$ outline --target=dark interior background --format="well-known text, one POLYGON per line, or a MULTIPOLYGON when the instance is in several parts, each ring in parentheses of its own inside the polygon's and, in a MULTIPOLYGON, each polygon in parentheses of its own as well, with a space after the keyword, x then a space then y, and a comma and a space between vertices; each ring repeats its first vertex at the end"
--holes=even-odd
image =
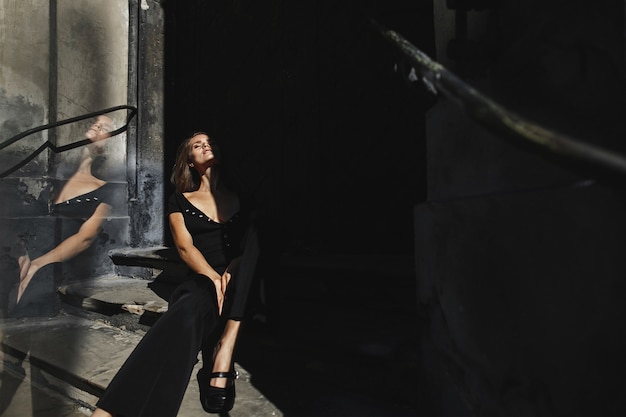
POLYGON ((409 85, 399 57, 372 27, 371 19, 401 32, 427 53, 433 53, 432 5, 430 1, 378 1, 182 0, 165 2, 165 173, 169 173, 178 143, 195 131, 205 131, 220 143, 226 163, 242 190, 256 196, 261 215, 262 257, 258 268, 265 284, 267 325, 259 328, 250 320, 239 347, 238 361, 254 374, 254 384, 287 415, 412 415, 417 392, 414 371, 417 328, 414 269, 413 206, 426 198, 424 113, 433 98, 409 85), (392 365, 385 356, 391 345, 402 346, 397 365, 392 365), (387 408, 388 395, 396 396, 387 408), (398 387, 400 379, 412 381, 398 387), (388 280, 381 289, 381 276, 388 280))
POLYGON ((271 226, 274 245, 281 251, 304 253, 413 253, 412 212, 415 203, 424 199, 424 107, 428 100, 408 88, 397 66, 397 57, 370 25, 372 18, 401 32, 427 53, 433 50, 432 2, 320 1, 209 1, 185 0, 166 3, 165 53, 166 87, 165 107, 166 149, 166 173, 171 168, 177 143, 194 131, 206 131, 221 143, 228 164, 235 172, 244 190, 255 194, 271 226))
POLYGON ((444 48, 446 57, 434 56, 432 1, 380 1, 182 0, 165 2, 165 173, 169 172, 178 142, 200 129, 218 140, 242 190, 256 195, 262 215, 262 275, 269 299, 258 311, 267 314, 269 327, 248 327, 238 360, 254 375, 254 384, 288 416, 475 415, 571 415, 571 409, 586 415, 607 415, 624 408, 623 383, 616 377, 624 367, 623 355, 608 355, 603 338, 613 352, 623 351, 623 261, 623 192, 602 182, 603 177, 528 144, 505 140, 469 120, 458 103, 430 96, 420 84, 409 84, 405 64, 373 29, 371 19, 398 32, 433 58, 451 63, 451 70, 509 108, 549 128, 613 150, 624 150, 624 73, 623 0, 534 2, 449 0, 444 7, 456 14, 453 38, 444 48), (495 11, 482 21, 467 14, 484 8, 495 11), (425 112, 429 109, 429 134, 426 138, 425 112), (467 27, 479 25, 478 35, 467 27))

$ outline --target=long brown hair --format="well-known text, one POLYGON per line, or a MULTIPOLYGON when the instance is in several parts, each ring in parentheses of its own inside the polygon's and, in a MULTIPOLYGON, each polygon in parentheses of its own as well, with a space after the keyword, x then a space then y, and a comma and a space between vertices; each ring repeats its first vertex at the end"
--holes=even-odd
MULTIPOLYGON (((218 161, 219 161, 219 153, 213 141, 207 133, 203 132, 196 132, 187 138, 178 146, 176 158, 171 177, 171 183, 175 185, 176 191, 181 193, 186 192, 196 191, 200 184, 200 176, 196 170, 189 166, 189 157, 191 153, 191 140, 198 135, 205 135, 209 138, 212 148, 215 147, 214 152, 218 161)), ((216 171, 217 165, 212 168, 216 171)))

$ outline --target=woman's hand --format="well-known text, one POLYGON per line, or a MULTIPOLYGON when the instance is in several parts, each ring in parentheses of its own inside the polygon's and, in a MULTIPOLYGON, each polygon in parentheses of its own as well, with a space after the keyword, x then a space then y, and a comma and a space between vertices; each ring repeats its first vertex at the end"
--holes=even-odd
POLYGON ((231 273, 227 271, 218 279, 212 279, 213 282, 216 288, 216 292, 218 308, 219 313, 221 316, 225 296, 226 290, 229 282, 231 278, 231 273))
POLYGON ((32 262, 28 259, 22 262, 18 261, 20 264, 20 281, 18 289, 17 300, 19 302, 27 287, 35 274, 40 268, 35 262, 32 262))
POLYGON ((218 314, 221 316, 224 299, 224 295, 225 287, 223 287, 222 283, 222 279, 221 277, 217 279, 212 279, 216 289, 216 295, 218 311, 218 314))
POLYGON ((18 259, 18 264, 20 271, 20 281, 26 275, 30 266, 31 262, 30 258, 28 254, 27 254, 20 256, 18 259))
POLYGON ((231 273, 228 271, 226 271, 221 277, 222 291, 223 295, 225 295, 227 287, 230 281, 231 277, 231 273))

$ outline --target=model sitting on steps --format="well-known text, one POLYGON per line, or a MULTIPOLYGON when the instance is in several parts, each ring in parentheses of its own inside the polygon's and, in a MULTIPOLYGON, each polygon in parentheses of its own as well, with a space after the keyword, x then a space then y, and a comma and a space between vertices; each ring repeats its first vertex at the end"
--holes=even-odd
POLYGON ((220 158, 210 138, 205 133, 196 133, 179 146, 172 179, 178 191, 168 201, 168 215, 174 243, 181 257, 190 270, 186 280, 176 286, 170 298, 167 312, 151 327, 110 383, 105 393, 99 400, 92 417, 113 416, 139 417, 176 416, 197 360, 198 352, 202 351, 203 367, 197 374, 202 405, 207 412, 218 413, 229 411, 233 406, 235 396, 233 354, 256 261, 258 249, 252 224, 252 214, 249 203, 228 187, 220 170, 220 158))

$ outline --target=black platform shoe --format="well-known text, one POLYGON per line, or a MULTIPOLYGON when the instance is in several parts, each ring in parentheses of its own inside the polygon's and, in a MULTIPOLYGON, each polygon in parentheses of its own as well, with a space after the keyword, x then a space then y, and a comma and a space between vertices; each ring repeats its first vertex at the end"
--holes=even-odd
POLYGON ((235 393, 235 381, 238 377, 238 372, 233 370, 229 372, 219 372, 209 373, 202 368, 197 372, 197 379, 199 384, 200 398, 201 404, 204 410, 209 413, 222 413, 230 411, 234 407, 235 393), (226 378, 231 379, 230 383, 224 388, 214 387, 210 385, 211 378, 226 378))

